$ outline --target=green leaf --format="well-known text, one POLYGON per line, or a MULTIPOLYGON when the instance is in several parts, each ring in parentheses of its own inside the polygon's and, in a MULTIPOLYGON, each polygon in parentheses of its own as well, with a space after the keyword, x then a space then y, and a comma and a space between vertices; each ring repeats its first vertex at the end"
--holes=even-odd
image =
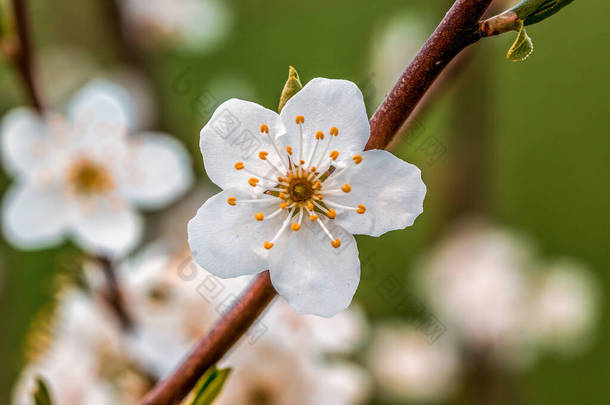
POLYGON ((299 91, 303 88, 298 74, 296 70, 291 66, 289 66, 289 73, 288 78, 281 93, 280 100, 278 108, 278 112, 280 112, 291 97, 292 97, 299 91))
POLYGON ((50 393, 48 388, 44 380, 40 377, 36 377, 36 388, 33 394, 33 397, 35 405, 52 405, 50 393))
POLYGON ((573 2, 575 0, 523 0, 516 6, 512 8, 512 9, 524 23, 526 26, 540 22, 556 13, 564 7, 573 2))
POLYGON ((519 21, 520 27, 517 38, 509 50, 507 54, 507 59, 514 61, 522 61, 526 59, 533 51, 533 44, 531 39, 528 35, 524 27, 523 21, 519 21))
POLYGON ((214 365, 201 377, 193 390, 194 397, 190 404, 191 405, 211 405, 220 393, 232 369, 217 369, 214 365))

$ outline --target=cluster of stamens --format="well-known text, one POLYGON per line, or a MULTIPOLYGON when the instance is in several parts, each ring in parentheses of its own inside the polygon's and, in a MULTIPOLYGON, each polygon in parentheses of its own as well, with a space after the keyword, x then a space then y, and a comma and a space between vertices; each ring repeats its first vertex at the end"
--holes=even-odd
POLYGON ((337 171, 334 164, 340 155, 336 149, 329 152, 333 137, 340 135, 337 127, 330 128, 326 144, 320 153, 320 147, 326 137, 323 131, 315 131, 315 145, 307 158, 303 156, 303 130, 304 118, 301 114, 295 118, 300 133, 298 149, 298 156, 295 156, 293 147, 289 145, 281 152, 273 136, 269 134, 269 125, 261 124, 260 130, 277 155, 279 162, 273 163, 269 158, 269 152, 265 150, 258 151, 258 158, 269 165, 274 177, 263 176, 252 171, 242 162, 236 162, 234 166, 235 170, 246 171, 252 176, 247 180, 250 186, 262 189, 262 193, 268 197, 251 200, 239 200, 234 197, 229 197, 227 203, 232 206, 240 204, 264 204, 279 203, 279 207, 266 214, 263 210, 254 215, 255 220, 262 221, 281 215, 285 217, 279 230, 271 240, 263 242, 266 249, 271 249, 277 240, 288 227, 293 231, 299 231, 307 217, 311 223, 317 223, 330 240, 330 244, 336 249, 342 245, 339 238, 334 237, 322 220, 321 215, 333 221, 337 215, 336 209, 350 210, 363 215, 367 208, 362 204, 352 207, 339 204, 332 201, 332 195, 352 192, 352 187, 346 183, 335 188, 323 189, 323 185, 330 183, 349 168, 362 162, 362 156, 354 155, 348 165, 337 171))

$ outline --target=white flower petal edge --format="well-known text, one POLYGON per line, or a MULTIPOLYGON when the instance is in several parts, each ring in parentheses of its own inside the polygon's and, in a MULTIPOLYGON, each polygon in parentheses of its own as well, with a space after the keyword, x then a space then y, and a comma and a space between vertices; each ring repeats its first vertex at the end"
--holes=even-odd
POLYGON ((421 172, 419 168, 396 157, 389 152, 381 150, 371 150, 362 153, 362 163, 347 171, 345 177, 334 180, 339 187, 347 182, 351 187, 351 191, 347 193, 339 193, 333 198, 333 202, 347 206, 354 206, 363 201, 368 201, 366 215, 357 215, 353 213, 342 214, 344 210, 337 205, 337 222, 350 233, 377 236, 392 230, 402 229, 412 225, 417 217, 423 212, 423 204, 426 193, 426 187, 421 178, 421 172))
POLYGON ((270 139, 266 137, 261 137, 260 128, 262 124, 269 125, 272 136, 277 138, 283 131, 278 114, 270 110, 253 103, 236 99, 231 99, 219 105, 210 120, 202 129, 200 135, 200 147, 207 176, 217 185, 224 189, 231 187, 243 187, 253 172, 265 174, 271 170, 269 165, 258 158, 257 154, 261 149, 274 150, 270 139), (243 162, 247 170, 236 171, 234 165, 238 162, 243 162))
MULTIPOLYGON (((226 278, 258 273, 267 269, 269 251, 264 248, 260 240, 268 240, 273 236, 274 228, 265 223, 254 220, 255 213, 270 202, 261 199, 259 203, 244 204, 238 208, 226 203, 229 198, 238 198, 243 201, 252 199, 256 197, 251 190, 234 188, 226 190, 208 199, 188 225, 189 244, 195 259, 202 267, 219 277, 226 278)), ((279 227, 282 221, 276 217, 268 221, 274 221, 274 225, 279 227)))
POLYGON ((87 250, 112 257, 122 257, 136 246, 141 237, 143 225, 141 216, 127 206, 105 198, 100 198, 91 203, 91 209, 80 209, 71 229, 77 242, 87 250))
POLYGON ((10 188, 6 195, 2 209, 2 222, 4 235, 12 244, 24 248, 31 248, 35 249, 49 247, 60 242, 70 221, 70 205, 66 203, 65 196, 62 189, 54 185, 44 186, 35 186, 27 183, 22 185, 18 184, 10 188))
POLYGON ((123 194, 132 202, 140 207, 151 209, 165 206, 187 191, 193 182, 190 157, 182 145, 177 141, 162 133, 142 133, 129 143, 126 169, 116 175, 121 176, 121 186, 123 194))
POLYGON ((32 171, 32 168, 37 166, 37 161, 42 157, 36 153, 38 146, 44 147, 43 143, 46 130, 44 121, 34 112, 24 108, 19 108, 10 112, 4 117, 1 129, 1 134, 2 158, 6 171, 14 175, 24 175, 32 171))
MULTIPOLYGON (((287 133, 286 144, 297 146, 301 129, 305 134, 314 134, 318 131, 322 131, 329 138, 331 128, 335 127, 340 130, 341 136, 333 137, 333 148, 344 154, 351 153, 357 153, 363 151, 370 135, 370 128, 362 93, 354 83, 344 80, 317 78, 307 83, 305 87, 288 101, 281 112, 280 116, 287 133), (302 125, 295 122, 295 116, 304 116, 305 120, 302 125)), ((307 156, 316 142, 305 143, 303 155, 307 156)))
POLYGON ((306 227, 283 240, 277 247, 282 249, 282 254, 269 255, 271 282, 275 288, 299 314, 312 314, 328 318, 337 314, 349 306, 360 280, 360 266, 356 241, 353 236, 340 229, 331 229, 335 236, 341 236, 342 244, 339 249, 332 248, 322 231, 312 227, 306 227))

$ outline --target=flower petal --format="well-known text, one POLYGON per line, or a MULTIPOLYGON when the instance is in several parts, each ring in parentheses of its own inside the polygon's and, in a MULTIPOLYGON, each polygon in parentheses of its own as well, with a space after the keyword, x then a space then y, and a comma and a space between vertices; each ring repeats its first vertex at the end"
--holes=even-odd
POLYGON ((279 120, 278 114, 257 104, 236 99, 230 99, 219 106, 208 123, 202 128, 200 136, 200 146, 207 175, 216 184, 223 189, 247 186, 248 179, 253 176, 248 170, 253 171, 260 176, 266 176, 272 178, 278 177, 277 173, 273 173, 271 168, 265 161, 258 159, 258 152, 262 150, 269 152, 269 159, 278 166, 279 162, 277 154, 269 141, 268 135, 274 136, 276 140, 284 131, 279 120), (247 170, 236 170, 235 166, 236 162, 243 162, 247 170), (261 124, 266 124, 269 128, 269 134, 261 134, 261 124))
POLYGON ((326 234, 314 223, 305 225, 297 232, 289 231, 289 236, 277 242, 278 246, 273 248, 269 257, 271 281, 278 292, 300 314, 312 314, 325 317, 331 317, 348 307, 358 286, 360 278, 360 265, 356 242, 353 236, 341 228, 328 221, 326 226, 334 237, 341 239, 341 247, 333 248, 326 234))
MULTIPOLYGON (((362 214, 347 210, 336 210, 339 214, 336 219, 338 223, 351 233, 378 236, 386 232, 411 226, 415 220, 423 211, 423 203, 426 192, 426 187, 421 178, 421 172, 417 167, 398 158, 386 151, 378 150, 362 152, 363 162, 346 170, 345 175, 337 179, 332 183, 337 187, 347 183, 351 186, 351 192, 337 195, 329 196, 327 200, 347 206, 355 207, 359 204, 366 206, 366 212, 362 214)), ((330 183, 324 187, 333 188, 330 183)))
POLYGON ((329 133, 332 127, 336 127, 339 131, 338 136, 332 138, 332 149, 339 151, 341 155, 362 151, 370 135, 370 127, 362 94, 359 88, 351 81, 317 78, 312 80, 299 92, 289 100, 281 112, 280 116, 287 133, 285 142, 294 148, 298 148, 300 135, 299 128, 295 121, 296 117, 300 115, 304 117, 303 129, 304 143, 304 149, 303 156, 308 157, 315 142, 315 135, 316 131, 322 131, 325 136, 323 143, 330 141, 331 137, 329 133))
POLYGON ((193 182, 190 158, 181 143, 161 133, 143 133, 134 141, 130 143, 124 165, 121 167, 120 180, 123 195, 139 206, 147 208, 157 208, 167 205, 188 190, 193 182))
POLYGON ((37 165, 45 151, 45 145, 47 132, 45 122, 34 112, 28 109, 22 108, 12 110, 6 114, 2 122, 1 133, 2 158, 6 171, 15 175, 21 175, 32 171, 37 165))
POLYGON ((130 97, 121 87, 105 80, 96 80, 91 82, 78 92, 72 100, 69 107, 68 115, 74 125, 73 137, 78 145, 85 146, 90 142, 95 142, 101 138, 126 135, 129 125, 129 117, 134 115, 130 97))
POLYGON ((49 247, 60 243, 69 220, 70 212, 70 207, 66 202, 61 187, 54 185, 36 185, 27 183, 14 185, 6 194, 2 211, 3 219, 3 232, 7 240, 16 246, 26 249, 35 249, 49 247))
POLYGON ((143 226, 142 217, 125 204, 120 202, 114 202, 109 198, 100 198, 89 203, 77 211, 77 216, 74 221, 73 228, 75 240, 84 250, 108 256, 120 258, 129 252, 140 240, 143 226))
POLYGON ((232 188, 217 194, 206 201, 188 225, 189 244, 195 260, 206 270, 219 277, 227 278, 257 273, 267 269, 269 251, 264 248, 264 242, 272 239, 273 235, 281 226, 280 216, 258 222, 253 215, 258 212, 270 213, 275 207, 275 203, 239 203, 240 199, 253 199, 257 197, 247 188, 232 188), (229 197, 235 197, 238 201, 235 206, 229 205, 227 201, 229 197))

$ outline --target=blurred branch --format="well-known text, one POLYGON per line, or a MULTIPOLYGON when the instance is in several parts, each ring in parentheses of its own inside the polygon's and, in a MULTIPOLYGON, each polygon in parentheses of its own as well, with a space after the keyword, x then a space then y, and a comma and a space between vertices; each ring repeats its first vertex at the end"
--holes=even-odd
POLYGON ((240 299, 229 311, 226 315, 219 319, 212 329, 198 344, 171 376, 161 382, 140 401, 140 405, 163 405, 178 404, 189 393, 206 370, 219 361, 222 357, 239 339, 245 333, 276 295, 276 292, 271 283, 269 272, 265 271, 256 278, 240 299))
POLYGON ((385 149, 405 123, 422 98, 440 74, 455 57, 464 49, 471 44, 476 42, 482 37, 479 27, 479 21, 490 4, 493 0, 457 0, 431 36, 399 79, 394 87, 379 107, 371 119, 371 135, 366 149, 385 149))
POLYGON ((40 113, 44 112, 44 107, 35 75, 35 62, 32 50, 28 13, 27 0, 13 0, 12 2, 15 19, 18 42, 14 54, 9 56, 16 67, 21 76, 33 107, 40 113))
POLYGON ((133 321, 126 308, 124 298, 122 294, 116 274, 115 266, 111 259, 101 256, 95 258, 99 263, 105 279, 105 290, 104 292, 106 300, 116 315, 124 331, 130 331, 133 327, 133 321))

